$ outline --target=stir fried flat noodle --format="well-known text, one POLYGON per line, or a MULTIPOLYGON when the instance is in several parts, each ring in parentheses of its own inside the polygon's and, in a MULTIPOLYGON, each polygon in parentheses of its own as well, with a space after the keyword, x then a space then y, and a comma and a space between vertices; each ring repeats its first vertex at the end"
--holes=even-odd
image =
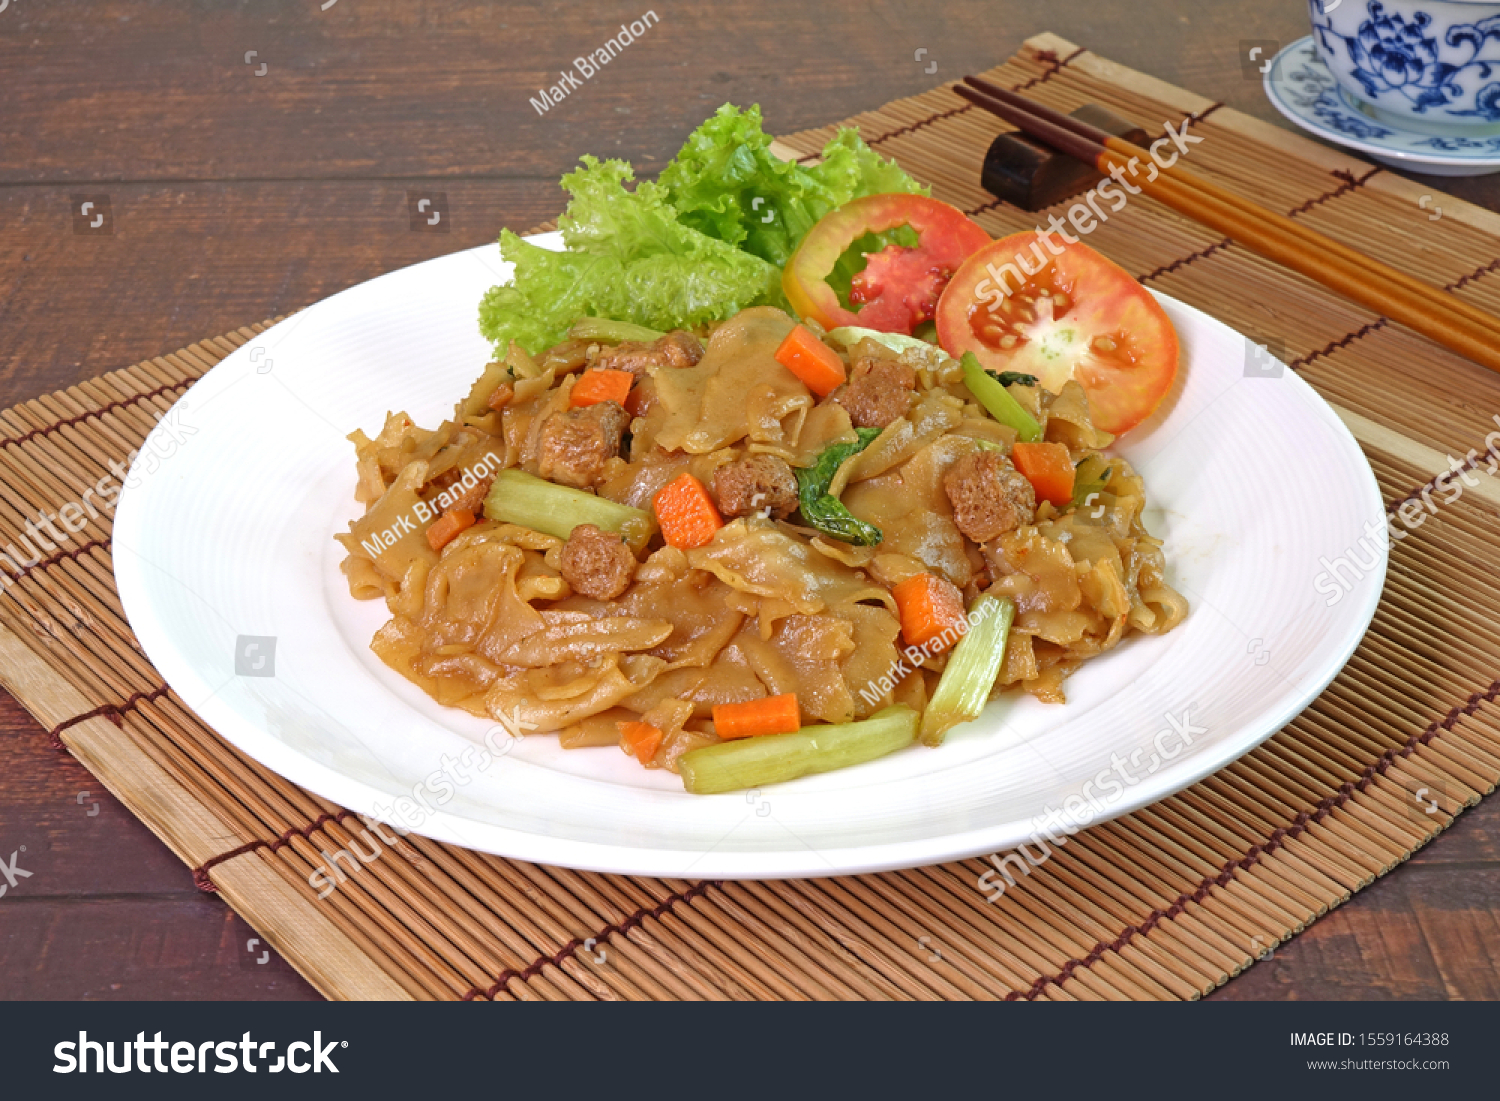
MULTIPOLYGON (((1131 634, 1168 632, 1187 615, 1187 602, 1166 583, 1162 545, 1143 528, 1144 484, 1124 460, 1112 458, 1088 507, 1039 506, 1034 520, 979 546, 959 531, 943 477, 959 458, 983 448, 1009 450, 1016 434, 991 419, 965 388, 955 364, 932 355, 907 359, 916 383, 908 409, 839 469, 830 489, 854 515, 882 530, 878 547, 853 546, 789 519, 752 515, 730 521, 706 545, 684 551, 654 540, 622 595, 603 601, 576 592, 562 574, 562 539, 483 517, 436 552, 424 533, 450 500, 477 505, 490 478, 506 467, 537 473, 550 419, 566 414, 578 372, 609 351, 609 346, 572 340, 535 360, 516 348, 504 363, 490 364, 449 421, 432 431, 395 412, 374 439, 356 431, 356 497, 367 510, 340 539, 348 554, 342 565, 353 597, 385 599, 392 616, 371 642, 381 659, 442 703, 528 730, 560 733, 565 746, 617 744, 619 723, 641 718, 664 732, 651 766, 671 768, 684 751, 713 742, 712 706, 795 692, 805 721, 846 722, 897 702, 923 707, 947 658, 929 655, 913 670, 904 661, 893 587, 923 571, 951 581, 971 603, 981 591, 1012 598, 1018 610, 995 693, 1017 685, 1044 700, 1061 702, 1065 676, 1131 634), (512 392, 502 409, 490 401, 499 386, 512 392)), ((685 471, 711 486, 716 470, 751 453, 770 454, 798 469, 812 466, 826 447, 855 440, 849 412, 835 400, 819 400, 773 356, 794 322, 780 310, 756 307, 721 324, 708 335, 701 359, 690 367, 651 363, 637 378, 644 408, 636 408, 623 449, 603 462, 592 488, 601 497, 648 511, 657 491, 685 471)), ((1083 390, 1071 382, 1056 396, 1036 388, 1011 388, 1044 426, 1046 440, 1066 444, 1076 464, 1112 441, 1091 425, 1083 390)), ((897 357, 868 341, 851 355, 897 357)))

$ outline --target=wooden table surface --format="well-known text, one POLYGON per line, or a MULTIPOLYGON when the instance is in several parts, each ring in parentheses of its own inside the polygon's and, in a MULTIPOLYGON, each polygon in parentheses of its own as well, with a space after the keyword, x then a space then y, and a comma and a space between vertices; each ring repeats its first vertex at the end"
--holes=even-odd
MULTIPOLYGON (((1246 40, 1292 41, 1308 32, 1305 4, 1262 0, 945 0, 942 4, 761 2, 733 5, 653 0, 660 25, 543 117, 527 101, 562 68, 647 10, 648 3, 466 4, 441 0, 303 0, 232 5, 106 0, 0 0, 0 407, 306 304, 356 283, 432 256, 494 240, 502 226, 523 229, 556 215, 564 199, 555 181, 584 152, 627 157, 646 175, 659 170, 694 125, 722 102, 761 103, 772 133, 817 126, 1003 61, 1029 36, 1048 29, 1117 61, 1279 124, 1281 120, 1239 62, 1246 40), (406 206, 413 188, 446 192, 450 233, 412 232, 406 206), (72 195, 108 195, 113 235, 73 234, 72 195)), ((0 998, 317 998, 291 967, 249 942, 255 934, 216 897, 196 892, 187 869, 73 760, 48 748, 44 733, 12 699, 0 694, 0 857, 23 844, 36 874, 0 901, 0 998)), ((1416 857, 1213 995, 1233 999, 1500 999, 1500 800, 1487 800, 1416 857)), ((1432 184, 1492 209, 1500 202, 1500 176, 1432 184)))

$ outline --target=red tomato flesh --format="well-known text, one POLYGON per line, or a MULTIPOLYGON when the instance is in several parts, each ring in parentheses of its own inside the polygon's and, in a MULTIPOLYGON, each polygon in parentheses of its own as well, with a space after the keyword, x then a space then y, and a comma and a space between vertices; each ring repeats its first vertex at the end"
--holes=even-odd
POLYGON ((1057 394, 1069 379, 1077 380, 1087 394, 1094 425, 1118 436, 1150 416, 1170 390, 1178 369, 1179 347, 1176 333, 1158 302, 1129 273, 1087 246, 1027 232, 999 239, 970 256, 954 275, 940 301, 936 321, 941 347, 955 357, 972 350, 986 369, 1034 374, 1045 389, 1057 394))
POLYGON ((826 329, 853 325, 909 335, 918 324, 933 319, 944 287, 966 257, 989 242, 988 234, 958 209, 934 199, 912 194, 877 194, 852 201, 824 216, 805 236, 784 269, 783 288, 790 304, 801 317, 814 319, 826 329), (858 311, 845 308, 827 278, 845 251, 864 234, 885 232, 907 225, 918 233, 919 243, 915 248, 893 244, 868 256, 866 266, 851 282, 851 303, 858 311))

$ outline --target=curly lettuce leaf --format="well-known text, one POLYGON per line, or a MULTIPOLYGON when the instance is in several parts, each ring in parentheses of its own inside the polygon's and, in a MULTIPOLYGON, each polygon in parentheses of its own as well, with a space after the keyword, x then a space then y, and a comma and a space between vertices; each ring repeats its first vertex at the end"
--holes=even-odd
POLYGON ((657 185, 646 181, 627 191, 633 173, 628 163, 583 157, 583 166, 562 179, 572 198, 559 224, 568 251, 554 252, 531 244, 506 230, 500 240, 502 258, 516 265, 512 283, 491 289, 480 304, 480 329, 502 355, 512 339, 536 353, 562 340, 573 321, 584 316, 604 317, 664 330, 726 318, 753 304, 781 301, 779 271, 768 262, 682 224, 657 185))
MULTIPOLYGON (((563 339, 570 324, 581 317, 602 317, 666 330, 724 319, 753 304, 785 305, 779 271, 816 220, 854 198, 879 192, 927 192, 896 165, 879 157, 851 130, 843 130, 823 148, 823 162, 810 167, 782 161, 773 154, 757 106, 742 111, 727 104, 697 128, 658 180, 627 187, 634 175, 628 163, 584 156, 581 167, 562 178, 571 200, 559 223, 568 252, 557 253, 529 244, 507 230, 500 238, 502 258, 516 265, 511 285, 492 287, 480 304, 480 328, 502 357, 513 339, 535 354, 563 339)), ((849 279, 864 265, 863 253, 903 238, 899 232, 856 242, 830 279, 847 297, 849 279)))
POLYGON ((781 160, 770 149, 772 139, 764 131, 758 105, 742 111, 728 103, 696 129, 660 177, 660 184, 683 223, 782 267, 813 224, 830 211, 856 197, 883 192, 927 193, 926 189, 897 166, 874 153, 853 129, 845 129, 824 146, 822 162, 811 167, 781 160))

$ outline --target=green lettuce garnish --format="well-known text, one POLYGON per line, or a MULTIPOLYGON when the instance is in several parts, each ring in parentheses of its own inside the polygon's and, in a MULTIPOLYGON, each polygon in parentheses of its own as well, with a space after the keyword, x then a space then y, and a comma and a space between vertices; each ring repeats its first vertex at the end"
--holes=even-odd
POLYGON ((658 181, 625 186, 635 178, 628 163, 584 156, 581 167, 562 178, 571 200, 559 224, 567 252, 544 250, 505 230, 500 239, 501 258, 516 265, 512 283, 490 289, 480 304, 480 330, 502 357, 513 339, 534 354, 562 340, 573 321, 591 315, 666 330, 724 319, 754 304, 784 305, 780 270, 809 228, 826 213, 855 197, 884 192, 926 192, 896 165, 877 156, 852 129, 842 131, 824 147, 822 163, 810 167, 784 162, 772 155, 757 106, 743 111, 727 104, 693 133, 658 181))

